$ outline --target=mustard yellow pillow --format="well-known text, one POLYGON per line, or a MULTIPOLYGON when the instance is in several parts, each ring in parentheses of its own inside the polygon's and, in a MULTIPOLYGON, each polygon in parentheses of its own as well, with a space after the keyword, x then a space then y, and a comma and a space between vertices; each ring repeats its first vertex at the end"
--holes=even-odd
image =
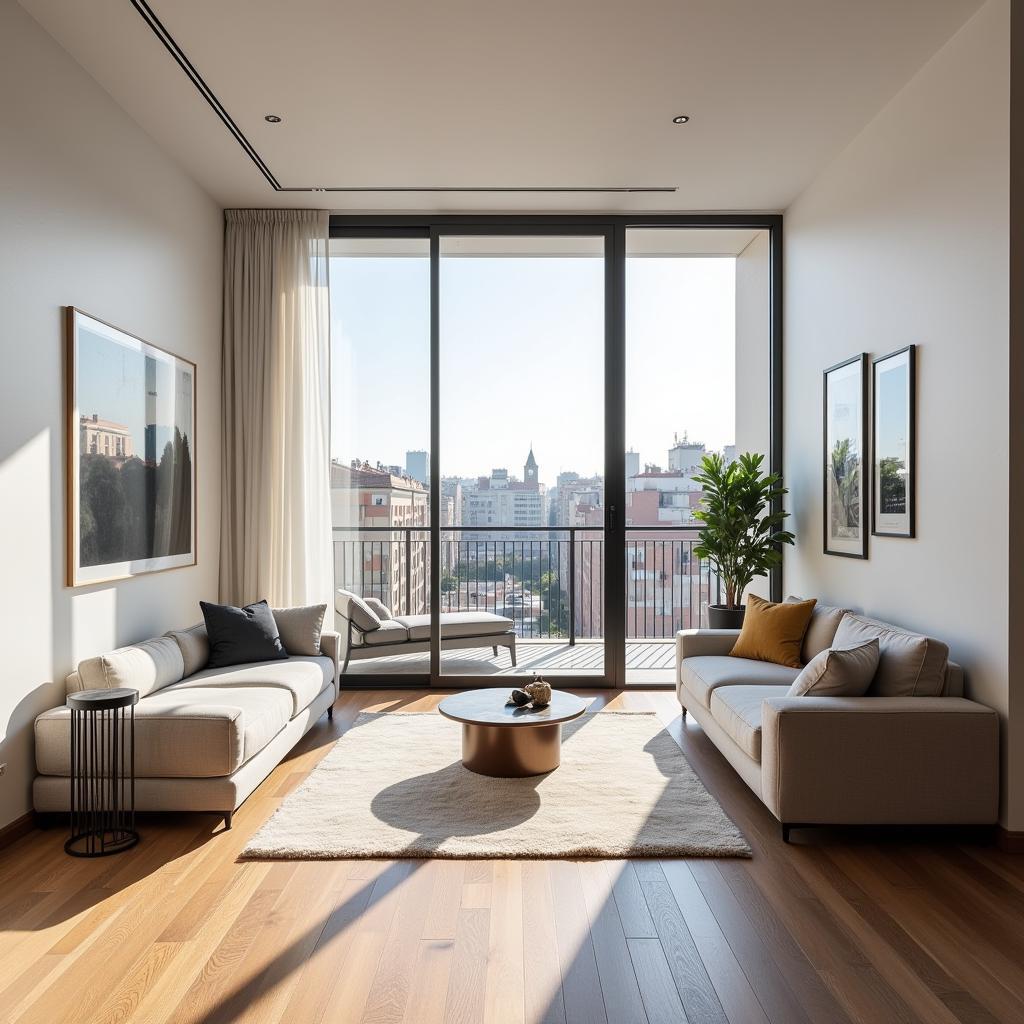
POLYGON ((801 651, 804 636, 810 623, 816 600, 812 599, 806 601, 775 603, 748 594, 745 615, 741 632, 731 652, 731 656, 775 663, 796 669, 802 668, 801 651))

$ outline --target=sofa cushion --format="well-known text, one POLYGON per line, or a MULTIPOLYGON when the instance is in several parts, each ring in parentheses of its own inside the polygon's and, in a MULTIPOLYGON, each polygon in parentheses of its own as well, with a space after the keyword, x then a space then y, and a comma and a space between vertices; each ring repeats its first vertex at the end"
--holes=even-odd
MULTIPOLYGON (((275 687, 181 688, 176 686, 152 694, 135 706, 135 768, 137 778, 206 778, 230 775, 261 750, 288 724, 292 702, 286 691, 275 687)), ((37 768, 41 775, 70 775, 70 709, 62 706, 37 718, 35 726, 37 768)))
POLYGON ((289 657, 280 640, 279 630, 267 600, 262 600, 242 607, 200 601, 210 644, 208 667, 222 667, 259 661, 279 660, 289 657))
MULTIPOLYGON (((829 606, 816 603, 803 641, 802 658, 805 664, 810 662, 816 655, 832 647, 836 632, 843 617, 850 609, 829 606)), ((805 599, 791 595, 785 599, 787 603, 799 603, 805 599)))
POLYGON ((327 608, 326 604, 277 609, 271 609, 279 631, 280 639, 289 656, 298 655, 317 657, 321 651, 321 637, 323 622, 327 608))
MULTIPOLYGON (((159 637, 128 646, 82 661, 77 670, 78 690, 126 687, 137 690, 142 698, 180 680, 184 674, 184 662, 180 648, 173 638, 159 637)), ((75 687, 76 677, 73 673, 68 679, 68 688, 75 687)))
POLYGON ((762 704, 765 699, 780 696, 775 686, 730 686, 716 689, 712 694, 710 708, 713 718, 739 747, 753 760, 761 762, 761 724, 762 704))
POLYGON ((407 628, 395 620, 389 620, 381 623, 379 627, 371 631, 365 632, 355 632, 353 638, 355 646, 382 646, 401 643, 409 641, 409 632, 407 628))
POLYGON ((334 666, 332 660, 323 656, 315 657, 297 656, 284 660, 209 668, 183 680, 168 689, 180 693, 192 689, 213 688, 226 691, 232 688, 254 688, 263 687, 287 693, 290 701, 289 720, 310 705, 326 686, 334 683, 334 666))
POLYGON ((734 657, 766 661, 798 669, 803 665, 801 658, 803 640, 809 624, 815 600, 795 603, 786 602, 774 603, 753 595, 748 595, 745 614, 740 634, 731 652, 734 657))
POLYGON ((380 627, 381 620, 362 598, 352 592, 339 588, 336 592, 335 604, 337 612, 344 618, 351 621, 356 627, 364 632, 370 632, 380 627))
POLYGON ((860 697, 866 694, 873 680, 879 661, 879 644, 875 637, 855 647, 849 648, 830 648, 819 653, 806 665, 788 691, 787 696, 809 696, 860 697))
POLYGON ((209 639, 206 629, 205 623, 199 623, 186 629, 169 631, 164 635, 175 640, 179 647, 184 661, 184 675, 188 676, 205 668, 209 659, 210 649, 209 639))
MULTIPOLYGON (((508 632, 514 628, 513 619, 482 611, 469 611, 467 612, 445 612, 440 615, 440 633, 442 638, 454 638, 499 635, 508 632)), ((399 617, 395 620, 408 628, 410 639, 414 641, 430 640, 430 615, 412 615, 399 617)))
POLYGON ((940 696, 944 689, 949 650, 947 645, 938 640, 904 630, 893 625, 847 612, 841 622, 834 641, 836 647, 853 647, 872 638, 878 638, 880 650, 879 665, 869 692, 870 696, 896 697, 907 696, 940 696))
MULTIPOLYGON (((744 686, 755 685, 788 688, 799 674, 799 670, 767 662, 740 659, 729 656, 709 656, 683 658, 680 670, 682 686, 704 707, 709 708, 713 691, 720 687, 744 686)), ((780 690, 776 695, 781 695, 785 691, 780 690)))

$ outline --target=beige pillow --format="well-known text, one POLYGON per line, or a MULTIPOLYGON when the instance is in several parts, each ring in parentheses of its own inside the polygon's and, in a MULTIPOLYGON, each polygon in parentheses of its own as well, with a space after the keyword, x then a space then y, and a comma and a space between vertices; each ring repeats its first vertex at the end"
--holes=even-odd
POLYGON ((833 647, 851 648, 871 638, 878 638, 880 650, 879 664, 870 691, 870 695, 887 697, 910 696, 940 696, 943 692, 949 652, 946 644, 932 638, 906 631, 887 623, 848 613, 843 619, 837 631, 833 647))
POLYGON ((865 695, 870 687, 879 663, 879 644, 877 637, 851 648, 833 648, 820 652, 807 664, 794 681, 786 696, 806 696, 859 697, 865 695))
POLYGON ((323 621, 326 611, 326 604, 280 609, 271 609, 277 625, 280 639, 289 655, 318 656, 321 652, 321 637, 323 621))
POLYGON ((210 656, 210 645, 205 623, 200 623, 183 630, 172 630, 164 635, 176 640, 182 655, 184 666, 184 676, 188 677, 205 668, 210 656))
MULTIPOLYGON (((809 663, 815 656, 833 646, 835 635, 843 617, 849 609, 816 604, 803 642, 802 658, 805 663, 809 663)), ((787 603, 800 603, 805 599, 791 595, 785 599, 787 603)))
POLYGON ((369 632, 379 628, 381 624, 381 620, 362 598, 352 592, 339 588, 336 592, 336 611, 343 617, 350 620, 358 629, 364 632, 369 632))
POLYGON ((379 599, 372 597, 367 597, 362 600, 378 617, 382 622, 391 620, 393 617, 389 609, 379 599))
POLYGON ((82 661, 77 669, 85 689, 130 688, 138 690, 140 698, 178 681, 184 676, 184 661, 178 644, 170 637, 158 637, 82 661))

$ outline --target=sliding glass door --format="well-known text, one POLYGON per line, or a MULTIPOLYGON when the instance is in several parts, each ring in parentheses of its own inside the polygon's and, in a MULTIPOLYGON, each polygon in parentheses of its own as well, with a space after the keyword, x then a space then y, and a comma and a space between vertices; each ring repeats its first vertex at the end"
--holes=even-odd
POLYGON ((342 685, 505 686, 538 673, 562 686, 674 685, 674 634, 707 623, 707 605, 717 600, 717 579, 696 555, 699 459, 708 452, 758 451, 778 467, 779 287, 773 269, 781 225, 779 218, 650 218, 641 224, 610 216, 523 219, 507 217, 336 218, 332 230, 332 475, 336 586, 343 592, 337 621, 350 654, 342 685), (364 603, 375 618, 353 624, 364 603))

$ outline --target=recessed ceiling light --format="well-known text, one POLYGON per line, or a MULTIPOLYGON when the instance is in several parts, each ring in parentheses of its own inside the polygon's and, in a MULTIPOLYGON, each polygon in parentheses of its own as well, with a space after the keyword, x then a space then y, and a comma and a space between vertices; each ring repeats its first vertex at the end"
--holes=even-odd
POLYGON ((279 123, 283 120, 280 116, 273 114, 268 114, 264 116, 264 120, 268 122, 274 124, 279 123))
POLYGON ((690 119, 689 115, 681 114, 673 117, 672 122, 677 125, 686 124, 690 119))

